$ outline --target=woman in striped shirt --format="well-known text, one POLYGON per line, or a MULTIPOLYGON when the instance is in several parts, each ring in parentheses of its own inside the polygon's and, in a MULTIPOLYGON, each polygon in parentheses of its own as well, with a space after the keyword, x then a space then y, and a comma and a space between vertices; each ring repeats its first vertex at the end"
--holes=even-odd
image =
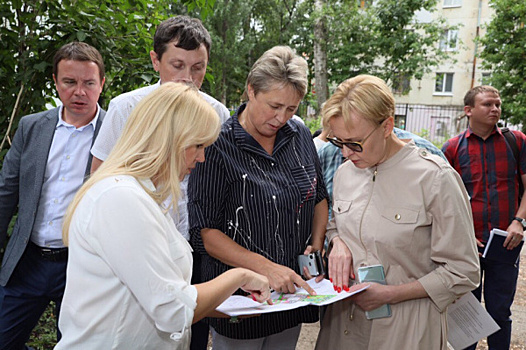
MULTIPOLYGON (((192 173, 189 183, 189 213, 191 240, 196 251, 201 254, 201 264, 194 273, 200 273, 203 280, 208 280, 233 267, 244 267, 268 276, 272 289, 285 293, 293 293, 298 286, 313 292, 301 277, 297 261, 297 255, 322 249, 328 213, 326 193, 316 152, 309 130, 301 123, 292 118, 307 90, 307 63, 288 47, 278 46, 267 51, 256 62, 249 73, 245 88, 246 101, 223 126, 218 140, 206 150, 207 163, 199 164, 192 173)), ((247 349, 276 349, 294 349, 299 335, 301 323, 318 321, 317 308, 302 308, 293 311, 267 314, 232 323, 227 320, 211 319, 214 349, 242 348, 247 349)))

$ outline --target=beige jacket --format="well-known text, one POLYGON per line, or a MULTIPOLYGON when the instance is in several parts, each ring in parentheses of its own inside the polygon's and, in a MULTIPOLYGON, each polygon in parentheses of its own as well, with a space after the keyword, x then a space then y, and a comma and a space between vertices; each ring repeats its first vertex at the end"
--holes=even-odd
POLYGON ((347 244, 353 255, 355 275, 359 266, 381 264, 385 270, 387 284, 396 285, 419 280, 430 297, 391 305, 392 317, 372 320, 367 320, 363 311, 348 300, 330 305, 323 321, 316 349, 447 349, 447 307, 459 297, 477 287, 479 283, 479 262, 474 233, 469 198, 458 174, 443 159, 415 146, 413 142, 409 142, 391 158, 374 168, 358 169, 350 162, 344 163, 337 171, 334 180, 333 220, 329 223, 327 235, 330 241, 337 235, 347 244))

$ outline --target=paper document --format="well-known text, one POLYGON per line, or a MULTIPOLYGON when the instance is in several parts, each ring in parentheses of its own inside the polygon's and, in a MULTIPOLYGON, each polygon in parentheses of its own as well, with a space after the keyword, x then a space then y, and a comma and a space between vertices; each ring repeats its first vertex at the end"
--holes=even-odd
POLYGON ((306 282, 316 291, 317 295, 313 296, 309 295, 303 288, 298 288, 294 294, 285 294, 274 292, 270 295, 274 305, 270 305, 267 303, 260 303, 253 301, 250 297, 235 295, 230 297, 215 309, 230 316, 250 315, 289 310, 309 305, 323 306, 342 300, 367 289, 368 286, 360 289, 348 292, 343 291, 339 293, 334 292, 333 284, 328 280, 324 279, 319 283, 316 283, 314 278, 306 282))
POLYGON ((448 307, 448 343, 456 350, 463 349, 488 336, 499 330, 500 328, 486 311, 480 303, 471 292, 467 292, 464 296, 448 307))

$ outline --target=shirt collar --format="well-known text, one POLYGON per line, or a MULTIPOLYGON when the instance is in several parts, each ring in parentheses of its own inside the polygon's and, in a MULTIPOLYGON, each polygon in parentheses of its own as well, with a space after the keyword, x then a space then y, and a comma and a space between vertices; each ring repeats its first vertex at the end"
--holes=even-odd
MULTIPOLYGON (((248 138, 247 136, 250 135, 240 124, 238 118, 239 114, 246 108, 246 103, 243 103, 234 114, 231 119, 235 137, 238 142, 244 143, 248 143, 249 139, 253 139, 253 137, 248 138)), ((277 133, 275 143, 276 146, 281 143, 283 139, 289 139, 299 132, 298 126, 296 124, 291 118, 287 123, 280 128, 277 133)))
MULTIPOLYGON (((478 138, 481 139, 479 136, 474 133, 469 125, 468 126, 465 135, 466 138, 469 138, 473 136, 478 138)), ((495 135, 496 134, 498 134, 502 136, 502 133, 500 129, 495 125, 494 128, 486 140, 495 135)))
MULTIPOLYGON (((62 117, 63 110, 64 106, 62 105, 61 105, 58 110, 58 120, 56 125, 56 129, 63 126, 64 127, 72 127, 72 125, 65 122, 62 117)), ((99 117, 101 108, 97 103, 97 110, 94 118, 87 124, 77 129, 81 130, 91 124, 95 130, 96 126, 96 123, 99 117)))

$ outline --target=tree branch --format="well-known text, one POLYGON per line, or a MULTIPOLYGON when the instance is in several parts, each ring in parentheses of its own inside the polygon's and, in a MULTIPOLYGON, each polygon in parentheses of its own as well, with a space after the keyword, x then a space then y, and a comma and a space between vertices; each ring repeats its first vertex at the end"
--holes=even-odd
POLYGON ((20 95, 21 97, 24 88, 24 84, 22 84, 15 103, 6 132, 2 141, 0 145, 0 150, 2 150, 5 142, 7 139, 9 143, 11 146, 11 142, 9 137, 9 133, 12 126, 13 120, 15 119, 16 111, 17 111, 20 100, 20 95))

